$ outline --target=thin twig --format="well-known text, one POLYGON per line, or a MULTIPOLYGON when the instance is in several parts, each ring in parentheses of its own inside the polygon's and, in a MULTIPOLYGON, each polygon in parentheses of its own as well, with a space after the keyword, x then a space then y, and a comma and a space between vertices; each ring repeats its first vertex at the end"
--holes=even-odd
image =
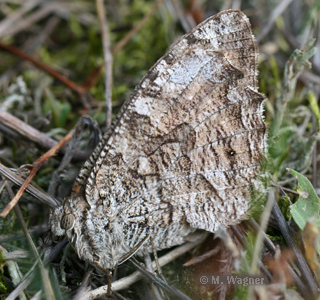
MULTIPOLYGON (((242 246, 244 248, 248 248, 248 241, 244 238, 243 234, 236 225, 232 225, 231 227, 232 231, 235 235, 238 240, 242 246)), ((272 276, 268 269, 265 267, 260 258, 258 262, 259 264, 260 270, 265 274, 269 281, 270 283, 272 280, 272 276)), ((259 226, 253 218, 251 218, 248 222, 252 225, 251 223, 252 221, 255 226, 254 227, 258 233, 259 229, 259 226)), ((266 239, 269 239, 265 233, 264 234, 264 241, 266 245, 266 239)), ((273 247, 274 248, 275 248, 271 241, 270 241, 273 247)), ((274 254, 275 251, 272 251, 270 252, 274 254)))
MULTIPOLYGON (((0 37, 2 38, 6 36, 12 36, 23 30, 25 30, 37 22, 55 12, 56 13, 63 11, 67 11, 70 5, 67 1, 59 0, 56 1, 51 1, 45 4, 47 5, 42 5, 36 10, 30 13, 26 14, 27 11, 25 11, 25 14, 19 18, 19 22, 13 22, 9 19, 13 24, 11 24, 0 33, 0 37)), ((42 0, 37 2, 43 2, 42 0)))
MULTIPOLYGON (((24 238, 25 237, 23 233, 21 232, 15 232, 8 234, 4 234, 0 235, 0 244, 1 244, 5 242, 17 241, 18 240, 21 242, 24 238)), ((38 237, 48 232, 48 227, 46 224, 42 224, 42 225, 33 226, 32 229, 29 230, 32 237, 38 237)))
POLYGON ((11 45, 7 45, 0 42, 0 49, 4 50, 32 63, 55 78, 75 92, 81 97, 83 97, 87 96, 87 92, 83 87, 78 85, 47 65, 17 48, 11 45))
POLYGON ((289 193, 297 195, 300 195, 300 193, 298 193, 298 192, 288 188, 282 187, 281 188, 282 190, 289 193))
POLYGON ((105 72, 105 91, 106 113, 106 124, 107 128, 111 126, 112 106, 112 67, 113 61, 110 44, 109 28, 108 27, 106 12, 103 0, 96 0, 96 3, 99 20, 101 29, 103 49, 104 56, 105 72))
POLYGON ((14 290, 6 297, 6 300, 16 300, 16 299, 23 291, 23 290, 27 288, 30 283, 31 285, 31 283, 34 278, 34 271, 36 264, 37 266, 38 261, 36 261, 33 266, 24 277, 21 281, 18 286, 16 286, 14 290))
POLYGON ((31 181, 45 161, 49 158, 55 155, 61 147, 65 145, 72 137, 73 133, 73 129, 56 145, 38 159, 33 163, 33 167, 28 177, 17 193, 16 195, 10 202, 5 209, 0 215, 2 217, 6 217, 11 210, 16 204, 31 181))
POLYGON ((171 10, 173 15, 173 13, 177 14, 173 17, 180 19, 179 20, 183 28, 184 32, 188 32, 197 25, 193 17, 190 13, 187 14, 185 10, 181 1, 177 1, 175 0, 170 2, 173 8, 174 12, 171 10))
MULTIPOLYGON (((272 254, 273 256, 276 252, 276 248, 273 243, 264 231, 263 233, 264 239, 264 243, 266 247, 272 254)), ((257 222, 252 218, 251 217, 248 221, 248 222, 253 228, 256 232, 259 232, 260 230, 260 228, 257 222)))
MULTIPOLYGON (((48 136, 44 133, 40 131, 19 119, 14 116, 6 111, 0 110, 0 124, 4 124, 4 128, 8 128, 13 131, 12 133, 18 132, 23 138, 23 139, 27 139, 37 144, 44 149, 50 149, 58 144, 58 141, 48 136)), ((73 154, 73 159, 82 161, 88 158, 91 153, 87 151, 83 151, 76 149, 73 154)), ((62 154, 65 154, 67 148, 63 147, 58 151, 62 154)), ((13 138, 19 138, 17 136, 13 138)))
POLYGON ((88 271, 86 273, 81 283, 81 284, 72 300, 79 300, 83 299, 82 297, 85 292, 88 288, 88 285, 89 279, 94 269, 92 268, 94 267, 90 267, 88 271))
POLYGON ((58 142, 45 134, 39 131, 33 127, 26 123, 22 121, 18 118, 7 112, 3 110, 0 110, 0 123, 18 133, 25 138, 34 142, 38 144, 40 147, 45 148, 49 148, 49 149, 56 145, 58 142))
MULTIPOLYGON (((158 300, 163 300, 164 298, 163 290, 161 290, 161 294, 159 288, 152 282, 152 278, 149 286, 151 294, 153 299, 158 300)), ((152 266, 152 260, 149 252, 144 255, 144 262, 146 270, 152 274, 152 275, 156 276, 156 273, 152 266)), ((166 283, 165 279, 161 276, 161 279, 166 283)), ((154 252, 155 254, 155 250, 153 248, 154 252)), ((155 260, 157 263, 157 258, 155 260)), ((152 242, 152 239, 151 240, 152 242)))
MULTIPOLYGON (((27 139, 37 144, 42 148, 46 149, 50 149, 58 144, 56 140, 51 138, 44 133, 40 131, 19 119, 14 116, 6 111, 0 110, 0 123, 11 130, 18 133, 25 139, 27 139)), ((85 160, 91 154, 83 151, 76 150, 73 155, 73 158, 80 160, 85 160)), ((58 152, 64 154, 66 150, 65 148, 61 148, 58 152)))

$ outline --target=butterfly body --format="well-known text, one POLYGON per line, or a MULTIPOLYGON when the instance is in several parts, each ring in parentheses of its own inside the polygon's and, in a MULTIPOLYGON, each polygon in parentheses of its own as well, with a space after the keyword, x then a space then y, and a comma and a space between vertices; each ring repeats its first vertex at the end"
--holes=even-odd
POLYGON ((262 116, 264 96, 257 91, 257 47, 247 18, 241 11, 229 10, 218 14, 206 20, 174 44, 166 55, 159 60, 141 81, 124 105, 115 121, 80 172, 71 194, 61 207, 56 208, 51 215, 51 227, 54 234, 66 233, 80 257, 104 269, 113 269, 133 249, 140 252, 164 249, 183 243, 186 237, 197 228, 213 232, 220 227, 235 224, 246 218, 250 203, 250 189, 259 171, 259 162, 264 153, 266 127, 262 116))

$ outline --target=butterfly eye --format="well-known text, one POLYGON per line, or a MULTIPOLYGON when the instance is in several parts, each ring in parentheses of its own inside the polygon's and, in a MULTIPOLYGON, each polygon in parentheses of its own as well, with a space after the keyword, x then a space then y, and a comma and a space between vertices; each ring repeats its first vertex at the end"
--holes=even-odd
POLYGON ((63 216, 60 222, 60 227, 63 229, 68 230, 73 228, 75 220, 74 216, 72 214, 68 214, 63 216))

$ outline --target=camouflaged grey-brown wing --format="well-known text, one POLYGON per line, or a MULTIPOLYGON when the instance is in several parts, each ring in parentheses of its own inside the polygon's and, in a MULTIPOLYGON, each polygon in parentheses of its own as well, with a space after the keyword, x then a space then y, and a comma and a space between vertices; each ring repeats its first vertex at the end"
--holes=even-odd
POLYGON ((110 216, 121 215, 128 224, 139 224, 150 227, 158 226, 164 228, 171 224, 188 223, 193 227, 213 231, 220 225, 228 225, 236 223, 245 218, 250 203, 250 187, 259 170, 259 161, 264 152, 265 140, 265 126, 262 114, 264 96, 257 92, 257 47, 247 18, 241 11, 226 11, 212 17, 176 42, 165 56, 161 58, 142 80, 124 106, 96 161, 86 185, 86 200, 93 208, 103 203, 104 213, 110 216))

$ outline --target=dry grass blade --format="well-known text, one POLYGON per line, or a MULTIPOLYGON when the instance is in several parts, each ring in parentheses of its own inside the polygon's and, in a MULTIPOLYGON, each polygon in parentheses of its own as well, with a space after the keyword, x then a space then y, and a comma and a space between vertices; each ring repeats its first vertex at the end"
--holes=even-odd
POLYGON ((278 5, 273 11, 270 16, 267 24, 263 29, 261 33, 257 36, 257 41, 260 42, 268 33, 271 29, 277 17, 283 13, 292 1, 293 0, 282 0, 278 5))
MULTIPOLYGON (((59 204, 57 200, 55 198, 48 194, 36 188, 30 184, 26 187, 26 191, 38 199, 51 207, 53 207, 59 204)), ((0 163, 0 173, 6 178, 19 186, 21 186, 24 184, 24 180, 9 169, 7 167, 0 163)))
POLYGON ((11 33, 7 32, 14 27, 14 24, 16 24, 18 20, 22 18, 24 14, 25 14, 31 11, 31 10, 42 2, 42 0, 32 0, 27 2, 23 5, 17 10, 0 23, 0 36, 1 38, 11 33))
POLYGON ((264 211, 261 217, 261 222, 257 238, 255 245, 254 253, 251 266, 251 271, 254 275, 257 272, 258 268, 258 261, 261 254, 261 251, 263 244, 265 233, 269 220, 271 213, 275 200, 274 190, 272 188, 269 192, 268 201, 264 209, 264 211))

